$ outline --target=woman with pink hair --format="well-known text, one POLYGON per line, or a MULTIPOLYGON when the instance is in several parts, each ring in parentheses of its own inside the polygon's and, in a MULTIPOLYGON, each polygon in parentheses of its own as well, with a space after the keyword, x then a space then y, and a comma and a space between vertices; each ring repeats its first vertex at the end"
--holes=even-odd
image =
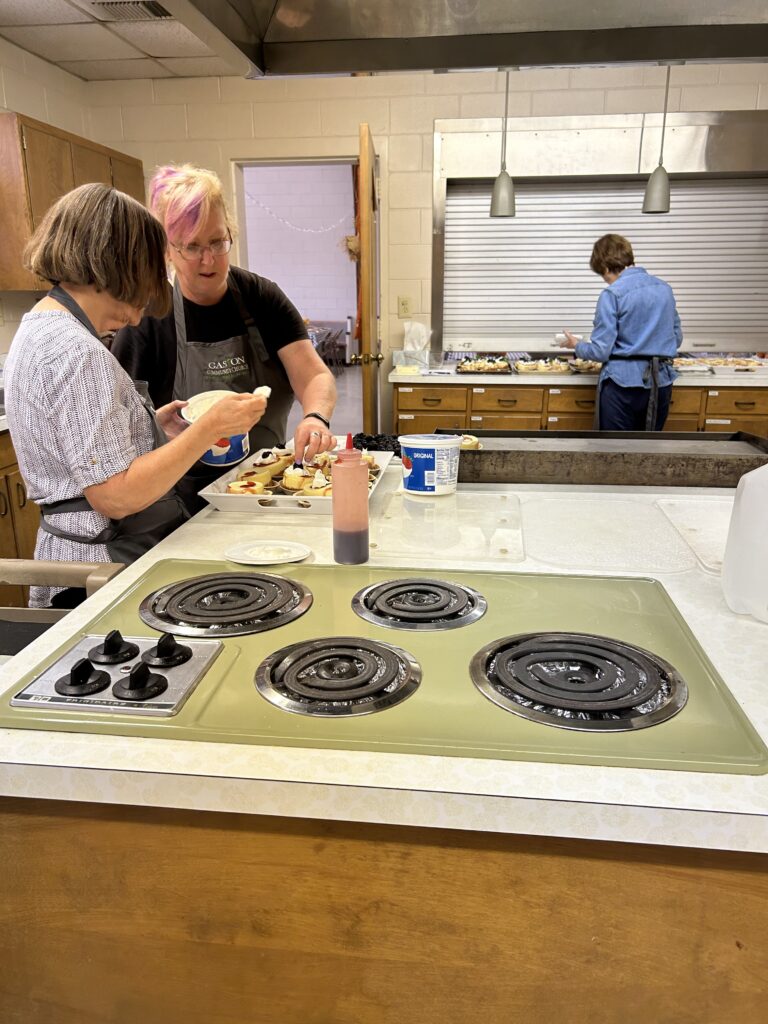
MULTIPOLYGON (((158 167, 150 182, 150 209, 164 226, 168 237, 168 258, 173 270, 173 311, 164 317, 145 316, 137 327, 128 327, 118 333, 111 350, 132 378, 147 381, 151 398, 159 406, 210 390, 229 390, 243 394, 265 384, 272 389, 266 411, 250 434, 250 447, 282 446, 286 439, 286 423, 295 397, 305 413, 294 435, 296 456, 309 460, 335 443, 329 427, 336 396, 333 376, 312 347, 301 315, 276 284, 256 274, 230 265, 229 255, 236 228, 224 198, 220 179, 210 171, 187 164, 158 167)), ((179 488, 190 513, 204 506, 197 493, 221 473, 222 468, 199 461, 187 475, 179 488)))

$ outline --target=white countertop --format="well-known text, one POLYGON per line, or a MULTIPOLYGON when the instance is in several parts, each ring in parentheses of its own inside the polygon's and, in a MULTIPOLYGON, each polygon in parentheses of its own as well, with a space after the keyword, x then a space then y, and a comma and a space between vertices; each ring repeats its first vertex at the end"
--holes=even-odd
MULTIPOLYGON (((596 386, 599 374, 575 373, 495 373, 481 374, 456 373, 455 368, 447 370, 422 372, 416 374, 391 371, 387 382, 405 387, 415 384, 469 385, 474 387, 490 385, 559 387, 565 385, 596 386)), ((674 387, 706 387, 715 390, 723 388, 768 387, 768 374, 751 372, 722 374, 685 372, 680 374, 674 383, 674 387)))
MULTIPOLYGON (((6 795, 388 823, 722 849, 768 852, 768 777, 313 749, 10 730, 0 730, 0 792, 6 795)), ((456 494, 428 501, 414 520, 399 489, 399 469, 392 465, 372 499, 371 566, 436 568, 642 576, 661 580, 714 665, 764 740, 768 740, 768 692, 764 674, 768 651, 768 625, 730 613, 723 599, 718 576, 733 495, 730 490, 463 485, 456 494), (570 510, 556 545, 544 548, 532 529, 526 551, 526 505, 530 505, 529 522, 539 521, 541 508, 570 510), (420 555, 422 521, 430 520, 431 554, 420 555), (519 510, 523 536, 514 533, 510 508, 519 510), (631 516, 632 531, 615 530, 622 516, 631 516)), ((233 542, 259 538, 301 540, 313 549, 315 562, 331 563, 331 518, 316 514, 222 513, 206 510, 154 549, 0 669, 0 689, 5 690, 116 597, 157 561, 168 557, 218 559, 233 542)))

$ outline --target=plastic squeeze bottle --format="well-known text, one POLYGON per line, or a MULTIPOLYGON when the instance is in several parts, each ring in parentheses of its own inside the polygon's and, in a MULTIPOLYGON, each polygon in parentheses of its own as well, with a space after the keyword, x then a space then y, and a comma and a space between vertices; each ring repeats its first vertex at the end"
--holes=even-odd
POLYGON ((725 601, 733 612, 750 615, 763 622, 768 622, 768 533, 766 529, 766 511, 768 507, 768 466, 763 466, 741 476, 736 490, 723 562, 721 578, 725 601))
POLYGON ((369 547, 368 468, 362 461, 362 453, 352 447, 352 435, 348 434, 345 449, 339 451, 331 469, 332 491, 333 546, 334 560, 341 564, 360 564, 368 561, 369 547))

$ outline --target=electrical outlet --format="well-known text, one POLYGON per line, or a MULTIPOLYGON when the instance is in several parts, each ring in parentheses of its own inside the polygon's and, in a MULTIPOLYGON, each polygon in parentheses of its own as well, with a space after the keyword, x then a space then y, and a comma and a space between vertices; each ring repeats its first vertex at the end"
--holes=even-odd
POLYGON ((398 318, 409 318, 412 314, 412 300, 410 296, 398 296, 398 318))

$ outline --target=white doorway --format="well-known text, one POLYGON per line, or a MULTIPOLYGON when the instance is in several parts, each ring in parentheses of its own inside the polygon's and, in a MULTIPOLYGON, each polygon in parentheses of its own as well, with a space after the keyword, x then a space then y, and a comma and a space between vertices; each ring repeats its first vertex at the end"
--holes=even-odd
MULTIPOLYGON (((355 237, 355 164, 351 161, 242 164, 242 194, 238 198, 243 236, 241 248, 246 268, 277 283, 305 318, 313 342, 336 376, 339 398, 332 426, 337 434, 362 430, 362 387, 360 366, 349 366, 349 357, 358 350, 353 331, 357 320, 358 262, 350 256, 347 238, 355 237)), ((296 402, 288 420, 289 437, 302 413, 296 402)))

